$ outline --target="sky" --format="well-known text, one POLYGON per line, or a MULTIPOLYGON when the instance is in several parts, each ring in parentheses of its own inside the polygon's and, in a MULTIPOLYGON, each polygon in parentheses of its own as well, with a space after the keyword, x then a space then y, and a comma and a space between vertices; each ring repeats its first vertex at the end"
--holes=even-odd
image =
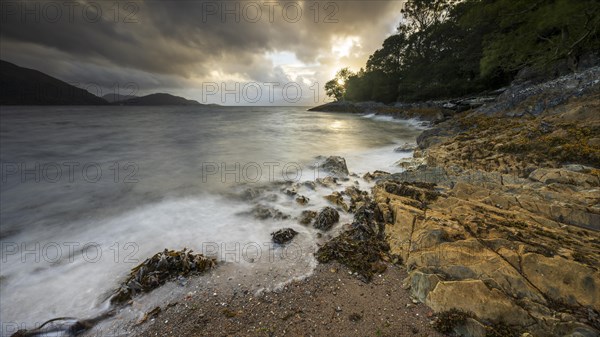
POLYGON ((391 0, 329 1, 185 1, 133 1, 121 0, 77 1, 73 0, 47 1, 1 0, 0 58, 23 67, 36 69, 101 96, 106 94, 137 95, 164 92, 196 100, 203 104, 242 105, 316 105, 328 100, 322 87, 341 68, 346 66, 356 71, 365 65, 368 58, 397 27, 403 2, 391 0))

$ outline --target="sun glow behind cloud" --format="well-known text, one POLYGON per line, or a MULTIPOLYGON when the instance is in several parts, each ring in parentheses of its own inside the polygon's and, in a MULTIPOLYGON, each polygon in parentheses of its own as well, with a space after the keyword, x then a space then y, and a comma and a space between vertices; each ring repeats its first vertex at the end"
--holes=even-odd
POLYGON ((354 48, 361 48, 360 40, 361 41, 360 37, 355 36, 351 36, 341 37, 336 36, 333 38, 331 52, 337 57, 341 59, 342 58, 351 56, 351 53, 354 48))
MULTIPOLYGON (((295 52, 286 50, 280 51, 268 52, 264 54, 266 60, 271 61, 273 68, 279 69, 283 78, 289 82, 295 82, 306 88, 316 88, 321 91, 325 83, 329 80, 334 77, 338 70, 344 67, 349 67, 352 71, 357 71, 366 60, 368 53, 364 50, 361 37, 353 35, 336 35, 330 38, 331 47, 322 50, 314 62, 310 63, 301 61, 295 52)), ((325 97, 324 92, 320 92, 321 97, 325 97)))

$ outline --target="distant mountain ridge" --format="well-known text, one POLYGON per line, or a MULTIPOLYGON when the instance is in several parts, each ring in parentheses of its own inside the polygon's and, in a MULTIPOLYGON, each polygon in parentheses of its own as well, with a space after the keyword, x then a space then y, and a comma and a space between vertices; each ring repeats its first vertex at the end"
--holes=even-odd
POLYGON ((21 67, 6 61, 0 60, 0 105, 106 105, 107 101, 88 92, 55 78, 36 70, 21 67))
POLYGON ((108 105, 155 106, 199 106, 203 105, 196 101, 165 93, 156 93, 140 97, 128 95, 121 95, 113 93, 99 97, 85 90, 74 86, 37 70, 22 67, 0 59, 0 105, 108 105))
POLYGON ((175 105, 183 106, 196 105, 203 105, 198 102, 194 100, 189 100, 181 97, 168 94, 164 93, 157 93, 139 97, 132 98, 122 101, 117 102, 114 104, 125 105, 148 106, 175 105))
POLYGON ((103 95, 102 98, 106 100, 107 102, 111 103, 115 103, 123 101, 134 98, 138 98, 140 96, 130 95, 122 95, 114 93, 110 93, 110 94, 103 95))

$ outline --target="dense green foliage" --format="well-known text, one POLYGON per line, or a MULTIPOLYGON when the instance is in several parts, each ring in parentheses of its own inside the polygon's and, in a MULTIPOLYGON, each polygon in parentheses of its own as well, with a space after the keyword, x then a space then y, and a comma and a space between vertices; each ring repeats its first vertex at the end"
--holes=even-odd
POLYGON ((600 51, 600 1, 594 0, 410 0, 401 12, 401 22, 395 34, 387 38, 380 49, 370 56, 365 68, 354 74, 344 69, 326 86, 328 95, 338 100, 391 102, 456 97, 497 88, 510 82, 520 70, 527 67, 549 73, 559 62, 572 68, 576 67, 580 57, 600 51))
POLYGON ((355 76, 348 68, 344 68, 338 71, 335 78, 329 81, 325 85, 325 90, 327 95, 339 101, 344 100, 346 91, 344 86, 350 76, 355 76))

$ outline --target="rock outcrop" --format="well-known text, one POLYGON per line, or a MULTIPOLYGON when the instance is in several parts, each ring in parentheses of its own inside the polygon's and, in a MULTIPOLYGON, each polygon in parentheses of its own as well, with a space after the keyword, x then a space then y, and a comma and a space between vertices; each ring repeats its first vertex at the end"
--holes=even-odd
POLYGON ((271 233, 272 240, 274 243, 282 245, 287 243, 293 239, 298 233, 298 232, 291 228, 285 228, 271 233))
MULTIPOLYGON (((592 332, 600 326, 597 314, 600 310, 600 252, 600 237, 597 232, 580 227, 570 226, 552 219, 549 205, 542 199, 526 195, 520 196, 515 194, 523 185, 488 182, 483 184, 463 182, 449 175, 448 185, 418 185, 397 181, 382 181, 375 188, 376 202, 387 203, 393 214, 393 220, 386 228, 392 253, 401 255, 411 275, 406 281, 416 299, 429 305, 437 312, 456 308, 474 313, 477 318, 486 322, 511 324, 539 336, 561 336, 585 324, 592 332), (548 213, 538 211, 545 203, 548 213), (541 333, 553 330, 553 334, 541 333)), ((598 214, 587 212, 582 207, 580 217, 594 218, 598 214)), ((486 173, 478 172, 485 177, 486 173)))
POLYGON ((330 230, 333 226, 333 225, 339 221, 339 213, 334 209, 330 207, 326 207, 320 211, 315 220, 314 225, 313 223, 314 228, 326 231, 330 230))
POLYGON ((596 66, 581 71, 565 75, 552 80, 539 83, 526 82, 513 85, 503 92, 496 101, 480 108, 478 110, 487 114, 502 114, 514 116, 522 116, 526 114, 539 115, 545 111, 565 103, 571 98, 576 97, 580 97, 596 91, 600 85, 600 67, 596 66))
POLYGON ((308 210, 303 210, 298 220, 300 224, 307 225, 308 225, 316 218, 318 214, 316 211, 308 210))
POLYGON ((324 197, 327 200, 332 204, 337 206, 347 212, 349 209, 349 207, 344 200, 344 199, 343 195, 339 192, 336 191, 331 194, 324 197))
POLYGON ((321 168, 335 177, 347 177, 349 174, 345 159, 343 157, 335 156, 329 156, 320 166, 321 168))
MULTIPOLYGON (((540 112, 533 118, 506 117, 504 113, 492 116, 468 112, 424 133, 419 139, 419 157, 423 159, 423 165, 408 167, 406 172, 382 177, 373 189, 374 202, 390 209, 390 218, 385 227, 391 254, 399 254, 410 274, 404 283, 415 299, 428 305, 437 313, 444 313, 452 309, 467 313, 453 329, 465 336, 485 336, 493 331, 507 331, 516 336, 599 336, 600 329, 600 148, 594 140, 600 132, 600 94, 589 94, 590 87, 585 87, 587 96, 540 112)), ((512 108, 517 110, 524 107, 515 103, 512 108)))
POLYGON ((402 153, 415 151, 414 150, 417 148, 417 145, 413 143, 406 143, 394 149, 394 152, 402 153))
POLYGON ((283 220, 291 218, 289 215, 283 213, 275 208, 259 204, 253 207, 250 213, 257 219, 262 220, 270 219, 279 220, 283 220))

